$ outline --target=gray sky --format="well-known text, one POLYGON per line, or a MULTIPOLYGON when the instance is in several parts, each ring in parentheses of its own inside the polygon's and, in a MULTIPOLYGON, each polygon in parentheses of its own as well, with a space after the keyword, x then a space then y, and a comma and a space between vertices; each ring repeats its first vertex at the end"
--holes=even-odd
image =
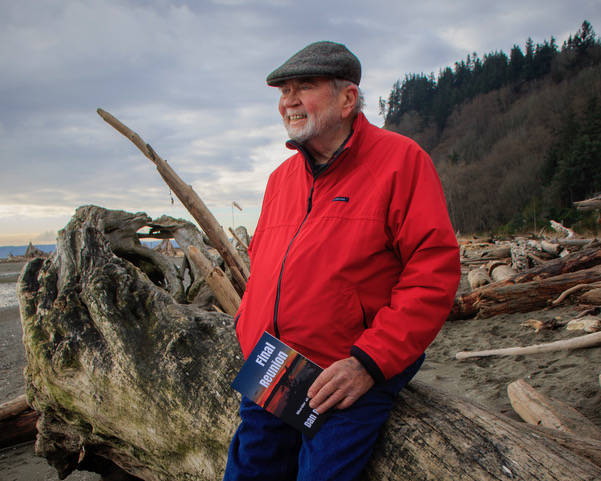
POLYGON ((226 228, 232 224, 232 201, 238 202, 244 210, 234 212, 234 222, 254 230, 268 173, 290 154, 283 145, 286 136, 276 109, 277 90, 266 86, 265 76, 303 46, 318 39, 345 43, 361 60, 363 69, 362 87, 367 101, 366 114, 371 123, 383 124, 377 113, 378 97, 387 97, 393 82, 408 73, 435 72, 476 50, 481 55, 497 49, 508 53, 514 43, 522 46, 530 35, 536 43, 554 36, 560 45, 586 19, 601 33, 601 0, 554 0, 489 2, 481 0, 440 1, 428 0, 344 1, 230 0, 196 1, 90 0, 86 1, 0 0, 0 245, 55 242, 56 230, 64 226, 78 206, 88 204, 158 215, 191 218, 176 198, 172 205, 169 191, 149 160, 96 114, 97 106, 107 110, 137 132, 192 186, 226 228))

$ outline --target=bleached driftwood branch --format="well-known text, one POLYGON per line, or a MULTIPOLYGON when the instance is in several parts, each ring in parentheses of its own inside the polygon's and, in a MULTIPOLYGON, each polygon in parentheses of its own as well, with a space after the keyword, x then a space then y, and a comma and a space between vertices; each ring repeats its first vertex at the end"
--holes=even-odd
POLYGON ((156 153, 149 144, 144 142, 139 135, 109 113, 99 108, 97 112, 106 122, 135 144, 142 153, 154 163, 159 173, 187 209, 202 228, 221 255, 232 273, 232 277, 240 295, 244 292, 246 282, 250 274, 248 269, 228 239, 222 227, 191 186, 185 183, 169 165, 169 164, 156 153))
POLYGON ((550 352, 564 350, 568 350, 592 347, 601 345, 601 332, 598 332, 569 339, 523 347, 514 347, 488 350, 478 351, 463 351, 456 354, 456 359, 460 360, 477 357, 500 356, 512 356, 541 353, 542 352, 550 352))

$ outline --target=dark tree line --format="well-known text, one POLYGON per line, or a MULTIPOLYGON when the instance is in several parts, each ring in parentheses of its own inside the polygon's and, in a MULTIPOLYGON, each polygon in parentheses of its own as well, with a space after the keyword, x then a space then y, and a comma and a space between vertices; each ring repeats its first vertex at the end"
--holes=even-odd
POLYGON ((542 171, 543 194, 541 198, 541 203, 545 209, 541 213, 551 218, 561 218, 569 223, 579 220, 578 212, 573 210, 572 206, 573 202, 582 200, 601 192, 601 103, 599 97, 593 97, 589 101, 583 112, 577 113, 571 112, 567 114, 563 125, 547 153, 542 171))
POLYGON ((387 101, 381 100, 381 108, 386 120, 385 127, 412 137, 429 152, 437 167, 445 192, 452 221, 457 231, 509 233, 531 231, 547 224, 551 218, 578 230, 599 230, 595 213, 578 212, 571 204, 601 191, 601 42, 586 20, 576 34, 570 36, 559 49, 553 38, 537 45, 529 38, 523 49, 516 44, 507 56, 503 51, 495 51, 480 58, 475 53, 434 75, 412 74, 395 84, 387 101))
POLYGON ((559 82, 572 72, 601 61, 601 46, 589 21, 584 21, 579 31, 574 35, 569 37, 559 49, 554 38, 536 45, 530 37, 525 44, 525 53, 517 44, 512 48, 509 57, 502 51, 491 52, 480 58, 477 53, 469 54, 466 59, 456 62, 454 66, 443 68, 435 79, 434 74, 407 74, 403 80, 395 82, 387 100, 380 98, 380 112, 385 118, 385 125, 389 127, 398 124, 403 114, 414 111, 418 113, 425 122, 434 123, 439 130, 443 129, 449 116, 456 107, 478 95, 487 93, 507 85, 512 85, 518 88, 521 84, 541 78, 551 73, 554 81, 559 82))

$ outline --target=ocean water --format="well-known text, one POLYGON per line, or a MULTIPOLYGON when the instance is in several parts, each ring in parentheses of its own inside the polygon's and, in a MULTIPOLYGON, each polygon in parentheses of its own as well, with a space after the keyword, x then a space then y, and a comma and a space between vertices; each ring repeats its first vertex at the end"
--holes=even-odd
POLYGON ((6 283, 0 283, 0 308, 14 306, 18 305, 16 290, 16 283, 8 282, 6 283))
MULTIPOLYGON (((0 258, 6 258, 10 256, 20 256, 24 255, 27 249, 28 245, 22 245, 20 246, 0 246, 0 258)), ((37 244, 34 246, 45 252, 51 253, 56 250, 56 244, 37 244)))

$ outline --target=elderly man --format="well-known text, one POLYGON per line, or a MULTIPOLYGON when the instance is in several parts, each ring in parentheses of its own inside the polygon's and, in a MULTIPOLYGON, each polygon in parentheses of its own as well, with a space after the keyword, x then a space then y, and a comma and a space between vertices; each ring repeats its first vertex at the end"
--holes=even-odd
POLYGON ((271 173, 264 197, 261 215, 250 246, 251 276, 236 319, 236 332, 246 358, 265 330, 325 368, 309 390, 310 406, 319 412, 332 411, 322 428, 311 440, 243 397, 240 410, 241 422, 230 447, 225 480, 357 480, 373 450, 373 445, 400 389, 410 380, 422 364, 424 350, 436 336, 448 314, 458 284, 460 270, 457 244, 447 212, 441 185, 429 156, 409 138, 372 126, 361 112, 362 98, 358 88, 362 71, 358 59, 343 45, 331 42, 317 42, 302 49, 267 77, 267 83, 280 89, 279 110, 290 139, 286 147, 298 151, 271 173))

